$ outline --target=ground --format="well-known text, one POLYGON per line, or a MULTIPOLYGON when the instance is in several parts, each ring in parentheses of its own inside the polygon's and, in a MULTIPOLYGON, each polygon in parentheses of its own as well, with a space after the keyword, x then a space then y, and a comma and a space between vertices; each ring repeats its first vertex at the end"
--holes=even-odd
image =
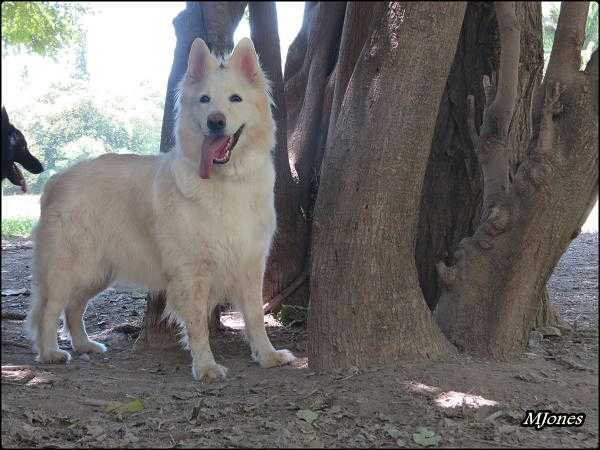
MULTIPOLYGON (((252 363, 235 314, 223 317, 224 324, 234 326, 210 339, 216 360, 230 369, 227 380, 213 385, 196 382, 191 376, 190 355, 182 350, 135 350, 134 345, 144 309, 144 292, 118 285, 95 298, 85 314, 88 333, 109 346, 109 352, 100 356, 76 355, 69 365, 41 365, 34 362, 34 355, 23 333, 23 316, 29 304, 31 241, 21 238, 2 241, 2 447, 413 447, 424 446, 485 448, 490 447, 596 447, 598 443, 598 234, 586 233, 576 239, 561 260, 548 285, 552 303, 572 329, 562 336, 534 335, 527 353, 517 361, 499 363, 479 360, 462 355, 435 362, 406 363, 397 368, 375 367, 365 370, 317 373, 306 367, 305 336, 301 328, 286 329, 269 320, 268 332, 276 348, 288 348, 302 358, 292 367, 262 369, 252 363), (553 427, 538 431, 518 426, 528 409, 587 414, 583 426, 575 428, 553 427)), ((68 340, 61 339, 60 346, 70 350, 68 340)))

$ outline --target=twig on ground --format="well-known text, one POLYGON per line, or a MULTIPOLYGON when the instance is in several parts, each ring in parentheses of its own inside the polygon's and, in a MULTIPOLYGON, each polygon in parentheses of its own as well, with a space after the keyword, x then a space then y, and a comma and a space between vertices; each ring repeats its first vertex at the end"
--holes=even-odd
POLYGON ((14 311, 9 310, 5 311, 1 311, 1 319, 4 320, 22 320, 26 319, 26 313, 18 311, 14 311))
POLYGON ((305 269, 298 278, 297 278, 291 283, 282 291, 274 297, 267 303, 263 307, 264 312, 268 313, 272 312, 303 283, 307 279, 309 274, 308 269, 305 269))
POLYGON ((1 343, 2 346, 7 345, 13 346, 17 347, 30 349, 30 345, 20 343, 12 341, 4 340, 2 340, 1 343))

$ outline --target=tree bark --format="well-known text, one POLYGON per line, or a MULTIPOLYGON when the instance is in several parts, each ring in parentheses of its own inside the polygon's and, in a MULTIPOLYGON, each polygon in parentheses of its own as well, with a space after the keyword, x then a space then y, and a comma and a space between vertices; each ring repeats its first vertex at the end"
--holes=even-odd
POLYGON ((329 115, 333 93, 332 74, 337 58, 340 37, 344 18, 345 2, 306 2, 303 25, 288 51, 284 76, 287 131, 287 165, 283 158, 276 162, 277 178, 275 190, 278 225, 267 271, 265 286, 266 298, 270 299, 265 310, 275 312, 284 304, 307 306, 308 300, 308 276, 310 265, 310 238, 313 206, 318 183, 317 179, 328 129, 329 115))
MULTIPOLYGON (((233 34, 243 14, 247 2, 204 2, 188 1, 185 8, 173 21, 176 37, 176 44, 171 72, 168 81, 161 135, 160 152, 168 152, 175 144, 174 134, 175 116, 175 93, 177 85, 187 70, 189 51, 194 40, 197 36, 205 40, 210 50, 217 55, 229 54, 233 49, 233 34)), ((147 302, 142 331, 136 343, 136 347, 140 348, 153 347, 169 347, 175 344, 179 329, 178 324, 162 320, 162 316, 166 303, 165 292, 148 292, 147 302)), ((209 322, 212 331, 220 327, 220 306, 213 311, 213 317, 209 322)))
POLYGON ((293 292, 284 292, 302 270, 302 257, 304 250, 301 237, 302 224, 296 186, 291 174, 287 149, 287 112, 285 100, 276 8, 274 2, 254 2, 249 4, 251 36, 259 57, 262 67, 270 81, 274 106, 272 110, 277 128, 277 145, 273 152, 276 175, 275 186, 275 206, 277 214, 277 230, 267 264, 263 289, 263 298, 267 300, 265 310, 269 312, 277 311, 282 300, 289 297, 293 292))
POLYGON ((451 346, 434 323, 419 287, 414 252, 422 183, 429 155, 439 103, 456 49, 466 5, 462 3, 403 3, 389 2, 374 19, 374 31, 364 43, 343 98, 332 140, 328 146, 321 170, 320 186, 314 213, 309 318, 309 364, 317 369, 388 362, 414 357, 433 358, 452 351, 451 346))
POLYGON ((485 102, 482 127, 477 133, 474 113, 468 120, 483 174, 484 188, 481 222, 472 236, 461 241, 454 255, 455 264, 450 266, 440 261, 438 270, 443 289, 435 312, 438 322, 450 340, 463 350, 502 359, 510 357, 524 350, 528 333, 538 312, 540 296, 556 263, 569 244, 575 231, 581 227, 598 196, 598 72, 596 51, 584 72, 578 71, 588 3, 563 3, 547 73, 532 102, 532 127, 526 156, 511 176, 509 156, 515 149, 507 136, 514 121, 512 115, 518 96, 519 35, 520 28, 511 3, 496 3, 502 46, 501 60, 498 80, 484 78, 485 102))
MULTIPOLYGON (((440 291, 435 265, 441 260, 450 265, 454 263, 453 252, 460 241, 474 232, 479 223, 482 194, 482 182, 478 160, 470 138, 467 123, 467 94, 472 93, 475 98, 475 117, 481 119, 483 112, 483 92, 481 81, 483 75, 497 71, 500 53, 500 44, 494 3, 480 2, 470 2, 467 7, 457 51, 441 101, 422 193, 416 252, 416 260, 421 288, 430 309, 434 309, 439 299, 440 291)), ((533 89, 543 68, 543 50, 541 18, 541 5, 537 2, 521 2, 516 5, 517 18, 523 32, 519 73, 519 98, 509 138, 511 142, 511 169, 513 173, 526 155, 531 123, 529 113, 533 89)))

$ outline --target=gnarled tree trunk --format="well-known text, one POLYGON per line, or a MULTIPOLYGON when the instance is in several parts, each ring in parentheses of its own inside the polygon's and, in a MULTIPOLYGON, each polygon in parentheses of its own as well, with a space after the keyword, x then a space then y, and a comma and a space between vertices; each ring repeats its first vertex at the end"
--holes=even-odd
POLYGON ((346 90, 332 135, 321 170, 320 184, 313 220, 312 262, 309 319, 309 365, 321 369, 351 365, 361 366, 413 357, 435 357, 453 350, 435 324, 422 295, 414 262, 414 251, 423 177, 426 169, 439 103, 454 56, 466 5, 462 3, 402 3, 390 2, 378 10, 373 31, 365 41, 346 90))
POLYGON ((310 240, 312 213, 317 186, 317 178, 326 139, 334 84, 330 83, 336 62, 346 2, 306 2, 303 25, 288 51, 284 76, 286 110, 287 114, 287 146, 289 166, 282 160, 277 163, 279 181, 275 188, 278 224, 265 281, 266 298, 270 300, 266 307, 267 311, 276 312, 282 304, 306 305, 308 301, 308 276, 310 268, 310 240))
POLYGON ((506 358, 522 351, 527 341, 527 334, 538 312, 540 294, 558 260, 589 213, 598 196, 598 59, 595 51, 585 71, 579 71, 580 53, 588 7, 588 2, 563 3, 547 72, 532 101, 532 125, 527 154, 513 175, 510 170, 510 155, 514 153, 509 137, 518 92, 520 27, 511 3, 496 3, 502 46, 501 60, 498 81, 484 79, 485 109, 481 129, 477 133, 474 113, 469 117, 469 127, 483 173, 484 187, 481 222, 472 236, 461 241, 454 255, 455 263, 449 267, 441 261, 438 268, 443 287, 436 311, 437 319, 445 333, 460 349, 497 358, 506 358))
POLYGON ((277 145, 273 152, 276 173, 275 188, 275 206, 277 214, 277 230, 269 257, 263 285, 263 297, 268 302, 264 309, 275 312, 281 301, 289 297, 298 286, 294 286, 294 281, 302 273, 304 250, 302 233, 304 224, 299 205, 297 191, 297 184, 292 177, 287 149, 287 111, 285 99, 276 9, 274 2, 253 2, 249 4, 251 36, 258 54, 261 65, 271 83, 274 106, 272 110, 277 128, 277 145))
MULTIPOLYGON (((453 258, 454 249, 463 238, 472 235, 479 223, 482 198, 482 183, 479 165, 466 125, 467 119, 467 106, 466 97, 470 92, 475 98, 475 116, 481 118, 483 111, 483 92, 481 81, 483 75, 497 71, 500 53, 500 44, 494 3, 474 2, 468 4, 456 54, 440 105, 430 157, 425 177, 421 202, 416 255, 420 284, 429 307, 433 310, 437 304, 440 292, 435 265, 441 260, 450 265, 454 263, 453 258)), ((516 4, 516 16, 522 30, 521 51, 519 70, 518 100, 509 137, 511 143, 510 168, 512 176, 526 156, 531 124, 529 112, 534 85, 539 82, 544 64, 541 16, 541 6, 539 2, 521 2, 516 4)), ((537 327, 559 324, 559 320, 548 301, 547 289, 544 285, 540 290, 538 320, 533 324, 537 327)))

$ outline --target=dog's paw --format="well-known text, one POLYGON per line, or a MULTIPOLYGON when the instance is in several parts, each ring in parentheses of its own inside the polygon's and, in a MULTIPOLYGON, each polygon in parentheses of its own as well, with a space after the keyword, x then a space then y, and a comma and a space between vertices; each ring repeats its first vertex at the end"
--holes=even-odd
POLYGON ((70 361, 71 357, 70 353, 66 351, 59 349, 55 349, 57 350, 53 350, 46 352, 42 353, 35 359, 40 363, 45 363, 49 364, 56 363, 66 363, 70 361))
POLYGON ((214 364, 205 365, 201 366, 192 365, 192 375, 196 380, 210 383, 226 377, 227 372, 227 368, 218 364, 214 363, 214 364))
POLYGON ((296 359, 294 355, 288 350, 284 349, 280 350, 276 350, 265 355, 261 357, 259 357, 258 361, 261 367, 265 368, 269 368, 288 364, 292 362, 296 359))
POLYGON ((104 344, 91 340, 86 341, 88 342, 80 343, 74 346, 75 351, 79 353, 103 353, 107 351, 107 348, 104 344))

